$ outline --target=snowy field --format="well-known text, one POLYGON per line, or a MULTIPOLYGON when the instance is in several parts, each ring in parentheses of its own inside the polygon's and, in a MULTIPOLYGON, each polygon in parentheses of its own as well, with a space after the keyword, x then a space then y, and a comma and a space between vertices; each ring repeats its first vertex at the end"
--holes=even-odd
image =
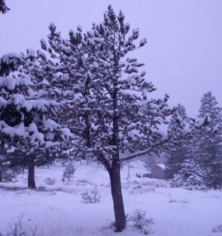
MULTIPOLYGON (((133 226, 132 222, 128 223, 126 229, 120 233, 114 233, 111 224, 114 220, 114 216, 108 174, 102 167, 95 163, 88 165, 81 163, 75 163, 76 171, 74 176, 70 182, 62 182, 63 167, 57 164, 48 168, 36 168, 36 180, 37 190, 30 190, 26 188, 27 184, 27 174, 19 175, 13 183, 0 183, 0 232, 5 236, 13 227, 14 223, 18 223, 19 219, 23 221, 25 226, 30 231, 36 229, 36 235, 47 236, 70 236, 72 235, 81 236, 97 235, 95 236, 110 235, 117 235, 126 236, 143 235, 140 231, 133 226), (101 195, 100 202, 93 204, 88 204, 83 201, 82 194, 96 188, 101 195), (52 185, 46 184, 46 177, 57 181, 52 185)), ((201 191, 193 190, 192 191, 179 188, 170 188, 165 181, 136 177, 136 173, 145 173, 145 169, 142 163, 138 161, 131 164, 130 173, 127 165, 122 170, 122 179, 123 193, 126 213, 130 215, 137 209, 146 211, 146 218, 152 218, 154 222, 149 229, 150 235, 157 236, 216 236, 222 235, 222 212, 222 191, 216 190, 201 191)))

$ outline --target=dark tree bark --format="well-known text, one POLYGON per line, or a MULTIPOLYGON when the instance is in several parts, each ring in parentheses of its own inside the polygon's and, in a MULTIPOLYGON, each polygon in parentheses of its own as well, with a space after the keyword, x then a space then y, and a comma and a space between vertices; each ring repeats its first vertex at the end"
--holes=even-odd
POLYGON ((116 232, 120 232, 125 228, 126 222, 126 217, 124 208, 124 204, 123 200, 121 183, 120 168, 120 163, 119 161, 114 164, 113 162, 113 165, 109 172, 110 179, 111 183, 111 190, 113 201, 114 206, 115 222, 116 232))
POLYGON ((114 79, 113 83, 114 87, 113 94, 113 124, 112 145, 116 148, 116 152, 113 157, 112 160, 112 165, 109 171, 111 186, 111 191, 113 200, 114 208, 115 222, 116 232, 122 232, 126 225, 126 218, 122 193, 121 179, 120 172, 120 166, 121 164, 119 154, 119 117, 116 111, 118 106, 117 105, 117 100, 118 102, 117 96, 118 90, 116 84, 117 86, 117 80, 114 79))
MULTIPOLYGON (((4 140, 1 136, 0 149, 0 155, 4 155, 4 140)), ((3 170, 1 166, 0 168, 0 182, 4 181, 3 180, 3 170)), ((2 164, 1 165, 2 167, 2 164)))
POLYGON ((88 112, 86 112, 84 117, 86 126, 85 131, 86 146, 89 148, 91 147, 91 133, 90 131, 91 127, 89 119, 89 115, 88 112))
POLYGON ((0 182, 2 182, 3 177, 2 176, 3 172, 2 174, 2 170, 0 170, 0 182))
POLYGON ((35 189, 36 189, 35 180, 35 167, 34 156, 32 155, 29 156, 28 171, 28 188, 35 189))

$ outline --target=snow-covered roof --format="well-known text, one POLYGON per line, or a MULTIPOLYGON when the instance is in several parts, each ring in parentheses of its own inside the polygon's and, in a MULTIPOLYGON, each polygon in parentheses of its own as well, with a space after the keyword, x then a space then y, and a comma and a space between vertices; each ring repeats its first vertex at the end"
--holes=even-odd
POLYGON ((164 169, 166 168, 165 164, 157 164, 157 166, 162 167, 160 168, 164 169))
POLYGON ((152 169, 156 167, 157 166, 164 170, 166 169, 166 168, 165 164, 156 164, 156 165, 152 167, 152 169))

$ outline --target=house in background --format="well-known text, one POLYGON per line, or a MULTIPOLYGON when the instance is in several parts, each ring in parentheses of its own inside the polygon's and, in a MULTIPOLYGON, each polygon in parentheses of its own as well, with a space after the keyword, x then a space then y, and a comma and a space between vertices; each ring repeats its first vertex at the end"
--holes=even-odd
POLYGON ((166 166, 163 164, 157 164, 152 168, 151 169, 151 176, 152 178, 161 179, 165 179, 165 172, 166 166))

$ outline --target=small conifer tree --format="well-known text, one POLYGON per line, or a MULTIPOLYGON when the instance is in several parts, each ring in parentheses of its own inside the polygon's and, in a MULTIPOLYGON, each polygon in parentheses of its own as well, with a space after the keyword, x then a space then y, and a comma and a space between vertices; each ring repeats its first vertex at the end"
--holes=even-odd
POLYGON ((70 161, 65 168, 63 175, 63 180, 67 179, 69 182, 71 178, 74 174, 76 169, 75 168, 72 162, 70 161))

